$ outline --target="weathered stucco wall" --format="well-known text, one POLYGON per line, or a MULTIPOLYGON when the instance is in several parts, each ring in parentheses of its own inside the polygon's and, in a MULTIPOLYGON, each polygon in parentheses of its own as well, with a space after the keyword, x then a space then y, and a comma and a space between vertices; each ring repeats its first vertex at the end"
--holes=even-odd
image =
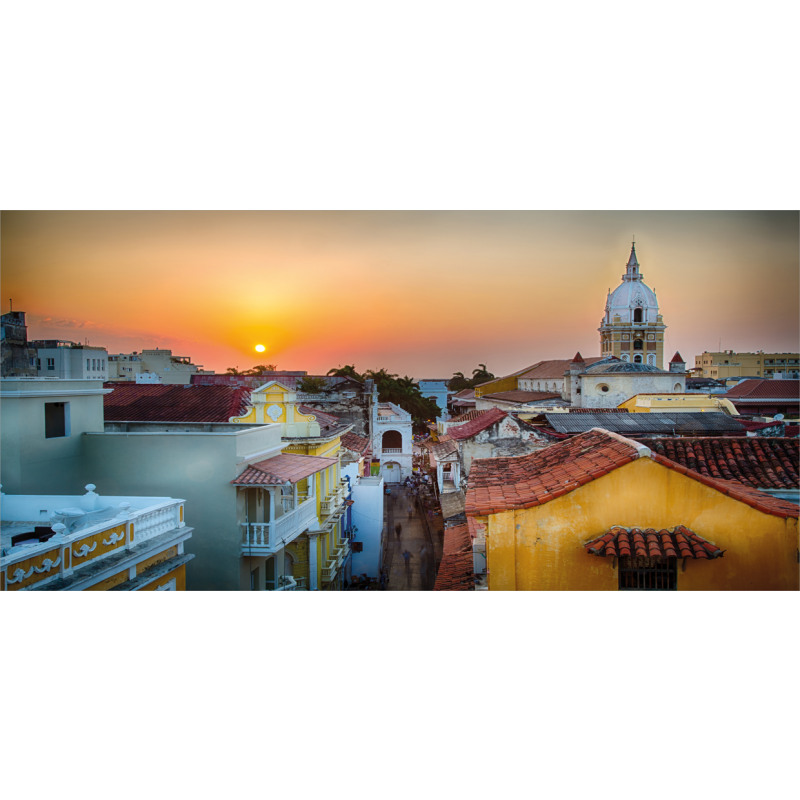
POLYGON ((647 458, 641 458, 541 506, 487 516, 487 559, 491 590, 573 590, 618 589, 618 576, 612 559, 589 555, 582 545, 614 526, 669 529, 682 524, 726 551, 723 557, 713 560, 687 559, 685 571, 678 565, 677 589, 700 590, 797 590, 800 586, 798 575, 798 520, 768 515, 647 458))

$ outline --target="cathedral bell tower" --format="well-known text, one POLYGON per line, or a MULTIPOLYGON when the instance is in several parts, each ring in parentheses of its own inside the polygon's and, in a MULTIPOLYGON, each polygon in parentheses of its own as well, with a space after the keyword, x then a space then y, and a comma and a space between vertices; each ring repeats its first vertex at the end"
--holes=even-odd
POLYGON ((602 357, 615 356, 624 361, 647 364, 663 370, 664 323, 659 311, 656 295, 644 282, 639 270, 634 240, 621 284, 612 293, 609 289, 603 318, 599 329, 602 357))

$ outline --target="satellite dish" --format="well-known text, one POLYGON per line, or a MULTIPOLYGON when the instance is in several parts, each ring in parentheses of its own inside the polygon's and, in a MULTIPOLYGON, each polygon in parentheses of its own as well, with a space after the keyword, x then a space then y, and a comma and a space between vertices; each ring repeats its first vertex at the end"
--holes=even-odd
POLYGON ((784 414, 780 413, 774 415, 774 420, 776 421, 780 421, 784 419, 784 414))

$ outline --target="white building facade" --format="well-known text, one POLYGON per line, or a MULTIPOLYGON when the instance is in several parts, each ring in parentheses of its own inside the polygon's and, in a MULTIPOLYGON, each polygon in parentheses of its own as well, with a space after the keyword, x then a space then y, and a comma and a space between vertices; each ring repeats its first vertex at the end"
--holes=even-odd
POLYGON ((399 483, 412 474, 413 449, 412 418, 408 412, 391 402, 381 403, 376 402, 372 404, 371 432, 373 457, 380 461, 379 474, 387 484, 399 483))

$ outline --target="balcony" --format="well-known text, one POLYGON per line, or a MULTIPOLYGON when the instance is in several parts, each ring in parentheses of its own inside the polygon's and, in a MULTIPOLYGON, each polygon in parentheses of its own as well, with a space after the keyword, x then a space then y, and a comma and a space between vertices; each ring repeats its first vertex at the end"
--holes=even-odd
POLYGON ((337 512, 344 502, 345 489, 340 485, 335 491, 321 501, 320 506, 320 516, 324 519, 337 512))
POLYGON ((306 530, 317 526, 316 499, 312 497, 305 500, 294 509, 285 513, 274 521, 259 523, 240 523, 243 532, 241 555, 246 556, 272 556, 287 544, 295 539, 306 530))
POLYGON ((404 452, 402 448, 383 448, 381 452, 384 454, 394 454, 398 455, 404 452))
MULTIPOLYGON (((31 543, 27 546, 12 546, 0 561, 1 583, 6 590, 47 588, 49 584, 59 579, 77 582, 105 560, 123 560, 130 551, 146 542, 171 532, 175 532, 175 542, 189 538, 183 519, 183 501, 163 498, 103 497, 102 501, 107 504, 95 510, 79 511, 75 514, 43 511, 38 513, 43 517, 60 521, 51 527, 54 532, 49 539, 31 543), (139 503, 149 502, 149 507, 134 508, 129 500, 139 503)), ((78 504, 82 498, 67 496, 31 496, 5 496, 4 523, 15 523, 34 528, 42 524, 25 506, 32 503, 57 507, 78 504)))

